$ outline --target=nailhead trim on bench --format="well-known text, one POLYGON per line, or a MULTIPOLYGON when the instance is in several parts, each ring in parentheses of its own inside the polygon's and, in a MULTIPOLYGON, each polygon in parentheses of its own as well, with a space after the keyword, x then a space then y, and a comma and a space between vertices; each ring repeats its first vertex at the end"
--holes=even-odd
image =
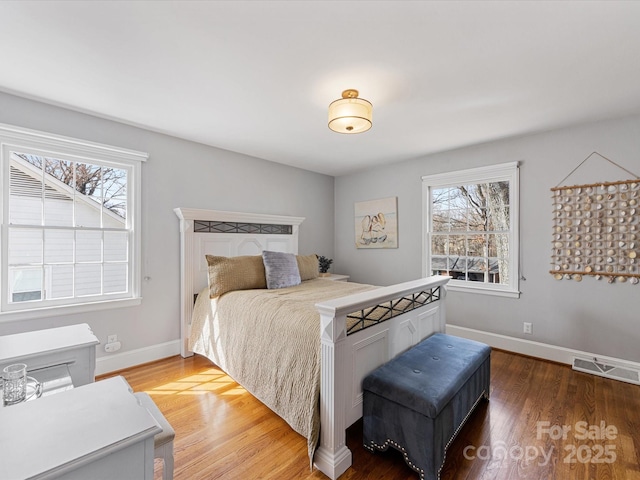
MULTIPOLYGON (((420 474, 421 479, 424 479, 424 470, 419 468, 412 463, 407 454, 404 447, 403 447, 393 440, 387 439, 383 445, 379 445, 374 442, 370 442, 374 447, 381 451, 384 451, 388 449, 389 445, 393 446, 403 454, 406 463, 415 471, 420 474)), ((376 451, 372 447, 368 445, 363 446, 372 452, 376 451)))
MULTIPOLYGON (((371 440, 370 445, 364 445, 365 448, 372 452, 376 449, 380 451, 386 451, 390 445, 394 447, 403 454, 406 463, 415 471, 420 474, 421 480, 424 480, 424 470, 414 465, 409 458, 404 447, 400 445, 396 442, 388 438, 383 445, 379 445, 372 441, 371 440)), ((441 466, 438 471, 438 478, 440 478, 441 473, 446 461, 446 454, 449 447, 452 444, 460 430, 462 429, 480 401, 483 399, 489 400, 489 392, 483 391, 471 408, 451 437, 445 447, 445 451, 442 465, 441 466)))

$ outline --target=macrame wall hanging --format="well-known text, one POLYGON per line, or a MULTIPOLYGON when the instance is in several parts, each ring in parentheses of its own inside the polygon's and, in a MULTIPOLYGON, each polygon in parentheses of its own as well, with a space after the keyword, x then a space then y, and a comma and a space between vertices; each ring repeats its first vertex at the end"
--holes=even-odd
POLYGON ((593 152, 575 168, 555 187, 551 188, 553 204, 553 235, 552 239, 551 274, 558 280, 566 279, 581 282, 584 276, 591 276, 598 280, 605 279, 610 283, 623 283, 628 281, 633 284, 640 283, 640 177, 597 152, 593 152), (594 154, 636 178, 628 180, 567 186, 560 186, 594 154))

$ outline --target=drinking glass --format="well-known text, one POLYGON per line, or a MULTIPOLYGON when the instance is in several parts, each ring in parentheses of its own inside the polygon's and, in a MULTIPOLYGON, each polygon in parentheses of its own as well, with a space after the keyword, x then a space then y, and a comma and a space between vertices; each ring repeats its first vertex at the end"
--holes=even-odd
POLYGON ((11 405, 22 402, 26 400, 27 374, 27 364, 13 364, 3 368, 3 401, 5 405, 11 405))

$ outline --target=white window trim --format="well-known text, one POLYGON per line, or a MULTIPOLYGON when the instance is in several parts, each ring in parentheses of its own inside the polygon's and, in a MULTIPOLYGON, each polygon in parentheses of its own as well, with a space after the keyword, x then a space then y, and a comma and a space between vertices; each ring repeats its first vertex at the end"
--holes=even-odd
POLYGON ((8 238, 8 225, 4 223, 8 213, 8 206, 4 201, 4 193, 0 196, 0 223, 2 227, 0 244, 1 248, 0 265, 2 266, 0 274, 0 293, 2 300, 2 311, 0 311, 0 322, 71 314, 137 305, 141 303, 141 192, 141 164, 149 158, 147 153, 111 146, 0 123, 0 161, 0 182, 3 192, 9 192, 9 158, 3 158, 8 149, 41 150, 58 153, 66 158, 92 159, 108 163, 125 164, 131 168, 133 179, 129 184, 130 188, 128 195, 133 203, 130 222, 133 228, 133 237, 131 249, 131 295, 126 298, 102 299, 73 305, 33 307, 19 310, 6 310, 8 290, 8 269, 4 267, 8 262, 8 251, 6 247, 8 238))
POLYGON ((490 284, 464 281, 452 279, 447 286, 447 290, 471 293, 479 293, 514 298, 519 298, 520 261, 519 252, 519 173, 518 162, 507 163, 424 176, 422 178, 423 225, 423 253, 422 258, 423 276, 430 275, 431 269, 430 246, 431 206, 430 189, 456 186, 474 183, 502 181, 508 180, 510 184, 510 212, 516 212, 516 215, 511 215, 509 236, 510 240, 509 246, 511 258, 509 275, 510 279, 509 285, 490 284))

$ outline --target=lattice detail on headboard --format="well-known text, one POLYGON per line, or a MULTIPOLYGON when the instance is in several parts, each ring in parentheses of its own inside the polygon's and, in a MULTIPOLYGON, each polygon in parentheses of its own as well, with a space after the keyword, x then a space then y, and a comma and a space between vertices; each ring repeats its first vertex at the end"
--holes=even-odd
POLYGON ((290 235, 294 232, 292 225, 236 222, 206 221, 208 220, 194 220, 194 231, 198 233, 229 233, 246 234, 248 233, 290 235))

